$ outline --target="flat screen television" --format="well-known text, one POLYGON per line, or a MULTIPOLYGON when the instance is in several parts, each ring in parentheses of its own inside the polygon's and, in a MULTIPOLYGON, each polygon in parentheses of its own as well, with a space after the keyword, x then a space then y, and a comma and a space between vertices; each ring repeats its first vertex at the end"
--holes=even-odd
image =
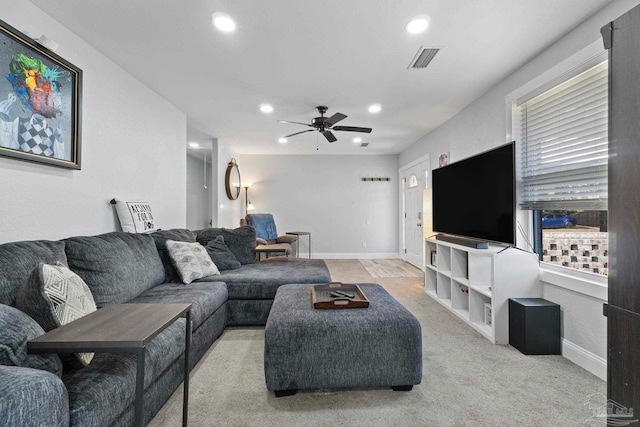
POLYGON ((433 230, 444 234, 515 245, 515 143, 510 143, 497 148, 434 170, 432 176, 433 230))

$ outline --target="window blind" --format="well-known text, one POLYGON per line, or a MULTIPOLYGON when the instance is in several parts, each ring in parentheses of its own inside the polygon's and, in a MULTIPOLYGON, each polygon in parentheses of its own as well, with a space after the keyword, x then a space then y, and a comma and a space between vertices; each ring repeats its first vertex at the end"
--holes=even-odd
POLYGON ((607 210, 608 114, 608 62, 605 61, 521 104, 516 109, 516 123, 521 140, 521 168, 520 205, 523 209, 540 210, 607 210))

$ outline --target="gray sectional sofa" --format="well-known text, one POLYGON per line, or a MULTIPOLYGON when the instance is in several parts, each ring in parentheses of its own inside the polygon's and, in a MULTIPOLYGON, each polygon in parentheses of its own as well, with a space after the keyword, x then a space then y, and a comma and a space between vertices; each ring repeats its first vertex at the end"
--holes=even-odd
MULTIPOLYGON (((255 264, 255 231, 249 226, 233 230, 213 228, 195 231, 181 229, 161 231, 150 234, 134 234, 115 232, 89 237, 74 237, 58 241, 31 241, 0 244, 0 383, 4 387, 0 399, 0 415, 5 426, 90 426, 133 425, 136 357, 127 353, 116 354, 96 353, 92 362, 84 368, 62 366, 58 355, 34 355, 26 353, 26 342, 45 332, 28 315, 16 308, 16 298, 22 285, 40 263, 51 264, 58 262, 68 267, 85 281, 91 292, 98 308, 111 304, 181 302, 192 303, 192 338, 189 363, 192 368, 228 325, 264 325, 278 286, 289 283, 323 283, 331 281, 329 272, 323 260, 296 259, 272 259, 255 264), (223 236, 228 247, 242 265, 238 268, 185 285, 180 283, 166 249, 166 240, 206 243, 219 235, 223 236)), ((182 382, 184 361, 184 319, 180 319, 155 338, 147 347, 145 363, 145 423, 152 418, 182 382)))

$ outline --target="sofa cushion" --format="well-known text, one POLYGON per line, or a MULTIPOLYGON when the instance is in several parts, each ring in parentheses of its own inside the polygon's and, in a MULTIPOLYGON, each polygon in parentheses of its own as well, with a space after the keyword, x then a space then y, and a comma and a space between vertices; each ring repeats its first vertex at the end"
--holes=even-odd
POLYGON ((166 244, 167 239, 168 240, 190 242, 196 242, 196 235, 193 231, 185 229, 173 229, 169 230, 163 230, 154 232, 150 234, 153 238, 155 242, 157 250, 159 254, 165 269, 165 282, 172 282, 180 280, 167 251, 166 244))
POLYGON ((65 243, 61 241, 30 241, 14 242, 0 245, 0 304, 15 305, 15 299, 20 287, 28 278, 35 267, 42 263, 46 263, 53 264, 57 262, 67 265, 67 259, 65 253, 65 243))
POLYGON ((146 291, 132 300, 128 303, 188 303, 192 304, 191 312, 192 316, 192 325, 194 330, 198 328, 206 319, 226 302, 228 298, 228 294, 226 284, 221 282, 198 282, 185 286, 179 283, 165 283, 146 291))
MULTIPOLYGON (((57 265, 40 264, 34 270, 29 278, 22 286, 17 297, 16 306, 29 315, 47 332, 97 310, 90 290, 81 278, 65 266, 57 265)), ((93 357, 93 353, 76 353, 74 354, 63 354, 61 357, 66 366, 87 366, 93 357)))
POLYGON ((195 280, 214 275, 221 274, 216 266, 212 261, 204 247, 196 242, 192 243, 188 242, 179 242, 168 240, 166 244, 169 255, 183 283, 188 284, 195 280))
POLYGON ((0 304, 0 365, 24 367, 48 371, 60 377, 62 373, 62 366, 61 361, 57 354, 29 354, 27 348, 27 342, 44 334, 45 332, 37 322, 25 313, 11 306, 0 304))
POLYGON ((240 269, 223 271, 217 279, 228 284, 229 299, 273 299, 279 286, 291 283, 326 283, 331 280, 330 273, 323 260, 290 258, 285 260, 279 259, 268 259, 260 263, 244 265, 240 269))
POLYGON ((150 288, 164 282, 165 272, 153 239, 149 234, 135 234, 120 232, 113 232, 97 236, 89 237, 74 237, 63 240, 66 244, 65 248, 69 267, 85 281, 92 293, 97 307, 102 307, 106 305, 126 302, 150 288))
POLYGON ((217 236, 222 235, 227 246, 241 264, 251 264, 255 263, 256 234, 254 228, 249 226, 243 226, 235 229, 215 228, 209 228, 196 231, 197 237, 197 241, 204 246, 217 237, 217 236))
POLYGON ((236 269, 241 267, 240 263, 226 245, 223 236, 217 236, 216 238, 208 242, 205 248, 211 259, 220 271, 232 269, 236 269))

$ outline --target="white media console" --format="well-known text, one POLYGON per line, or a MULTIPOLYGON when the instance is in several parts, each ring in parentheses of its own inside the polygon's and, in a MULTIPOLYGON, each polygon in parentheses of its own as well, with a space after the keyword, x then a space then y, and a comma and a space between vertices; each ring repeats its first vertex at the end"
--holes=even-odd
POLYGON ((489 244, 488 249, 477 249, 427 237, 425 241, 425 292, 492 342, 496 344, 509 344, 509 329, 508 298, 541 297, 541 288, 539 281, 539 263, 536 255, 515 248, 489 244), (435 265, 431 264, 434 258, 435 265))

